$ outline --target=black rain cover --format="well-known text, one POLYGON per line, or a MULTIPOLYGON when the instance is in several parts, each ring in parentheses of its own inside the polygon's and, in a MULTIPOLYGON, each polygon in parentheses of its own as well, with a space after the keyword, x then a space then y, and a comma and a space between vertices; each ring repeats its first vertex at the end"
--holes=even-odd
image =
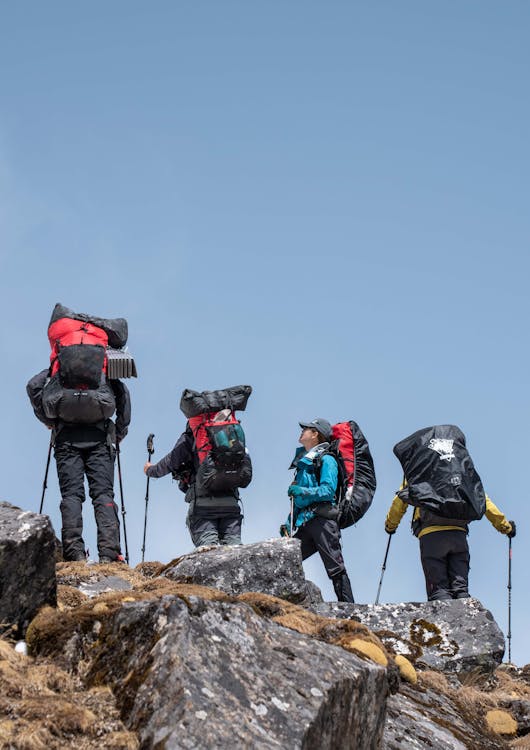
POLYGON ((124 347, 127 342, 128 334, 128 326, 127 322, 124 318, 108 319, 101 318, 83 313, 77 313, 57 302, 53 310, 49 325, 62 318, 67 318, 90 323, 104 330, 108 337, 109 346, 118 349, 124 347))
POLYGON ((439 516, 469 521, 481 519, 485 511, 485 492, 481 481, 466 447, 465 436, 456 425, 436 425, 419 430, 395 445, 393 451, 401 464, 408 486, 397 494, 411 505, 427 508, 439 516))
POLYGON ((356 422, 350 420, 349 424, 352 431, 354 442, 354 481, 350 496, 346 495, 340 504, 338 523, 340 528, 347 528, 364 516, 371 504, 376 490, 376 478, 374 465, 368 442, 356 422))
POLYGON ((197 392, 193 390, 187 389, 183 391, 180 403, 180 408, 187 418, 191 418, 208 412, 217 411, 228 408, 234 411, 244 411, 249 397, 252 392, 252 387, 248 385, 238 385, 221 390, 197 392))

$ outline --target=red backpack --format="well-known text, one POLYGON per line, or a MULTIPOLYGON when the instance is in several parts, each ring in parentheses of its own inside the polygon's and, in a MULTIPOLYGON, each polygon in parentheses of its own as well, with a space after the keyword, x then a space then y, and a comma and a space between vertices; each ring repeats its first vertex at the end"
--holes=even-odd
POLYGON ((329 449, 317 457, 314 462, 318 480, 320 482, 320 472, 323 455, 332 455, 337 461, 339 473, 336 496, 338 513, 337 522, 340 528, 346 528, 352 525, 362 518, 370 506, 376 489, 376 481, 374 465, 367 440, 355 421, 349 421, 336 424, 332 427, 332 439, 329 449))
POLYGON ((219 493, 245 487, 249 484, 251 478, 250 463, 245 444, 245 435, 240 423, 236 418, 233 410, 227 408, 217 411, 213 411, 192 417, 188 421, 194 440, 194 444, 199 464, 196 476, 196 482, 201 488, 213 493, 219 493))
POLYGON ((73 311, 57 303, 54 308, 48 329, 48 337, 51 349, 49 379, 43 389, 42 404, 46 417, 68 423, 94 424, 110 418, 116 409, 114 392, 107 381, 107 348, 109 343, 123 347, 127 339, 127 322, 123 319, 104 319, 73 311))
POLYGON ((246 448, 244 431, 235 415, 235 411, 244 411, 252 389, 249 385, 239 385, 220 390, 199 392, 188 389, 184 389, 179 406, 187 418, 193 437, 198 466, 195 477, 196 484, 201 491, 213 494, 220 494, 248 486, 252 477, 252 467, 250 457, 246 448))
POLYGON ((108 345, 108 335, 103 329, 88 322, 65 317, 59 319, 51 324, 48 329, 48 337, 51 349, 50 360, 50 376, 59 375, 61 382, 65 387, 85 389, 92 388, 98 388, 102 379, 102 374, 106 374, 107 368, 106 349, 108 345))

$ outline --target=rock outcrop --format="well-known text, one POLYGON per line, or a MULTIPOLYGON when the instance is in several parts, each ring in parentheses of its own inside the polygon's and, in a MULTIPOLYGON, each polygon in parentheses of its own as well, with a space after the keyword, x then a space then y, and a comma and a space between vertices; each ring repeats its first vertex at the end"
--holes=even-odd
POLYGON ((417 688, 402 684, 399 694, 390 697, 387 706, 387 715, 382 746, 382 750, 468 750, 472 748, 483 750, 500 750, 506 746, 503 742, 491 736, 482 718, 478 713, 474 716, 464 713, 456 701, 444 693, 425 686, 417 688))
POLYGON ((8 632, 22 638, 30 621, 44 604, 54 605, 56 600, 55 553, 55 536, 48 516, 25 511, 6 502, 0 502, 0 633, 8 632))
POLYGON ((478 600, 470 598, 461 600, 377 605, 363 605, 339 603, 324 603, 311 608, 322 616, 357 620, 371 629, 392 653, 403 655, 420 667, 437 669, 462 675, 472 672, 486 674, 492 673, 502 660, 504 652, 504 636, 490 612, 484 608, 478 600))
POLYGON ((256 748, 288 747, 320 750, 340 748, 360 750, 379 747, 382 736, 388 687, 386 669, 338 648, 258 616, 248 604, 167 595, 160 598, 122 603, 114 612, 103 603, 91 611, 101 619, 82 617, 73 628, 54 641, 69 669, 77 670, 87 686, 109 685, 114 691, 124 724, 139 734, 141 746, 173 748, 251 747, 256 748))
POLYGON ((274 539, 263 542, 237 546, 215 547, 193 552, 174 561, 161 574, 176 582, 210 586, 230 594, 236 594, 252 591, 269 594, 299 604, 314 604, 323 600, 320 591, 315 585, 306 581, 303 569, 299 541, 294 539, 274 539))

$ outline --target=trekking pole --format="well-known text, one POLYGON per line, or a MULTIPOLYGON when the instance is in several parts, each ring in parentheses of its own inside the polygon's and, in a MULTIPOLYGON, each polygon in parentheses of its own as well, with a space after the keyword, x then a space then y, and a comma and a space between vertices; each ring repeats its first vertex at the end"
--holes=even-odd
MULTIPOLYGON (((143 544, 141 549, 142 555, 142 563, 144 562, 144 558, 146 538, 147 518, 148 513, 149 491, 149 476, 147 476, 146 492, 145 501, 145 514, 144 521, 143 540, 143 544)), ((151 457, 154 452, 153 442, 154 434, 149 434, 147 441, 148 461, 150 463, 151 457)))
POLYGON ((376 597, 375 604, 377 605, 379 602, 379 598, 381 590, 384 575, 386 568, 386 564, 389 552, 390 545, 392 537, 392 535, 389 535, 386 551, 382 567, 382 570, 376 597))
POLYGON ((512 586, 511 579, 512 557, 512 539, 510 536, 509 541, 509 549, 508 572, 508 631, 507 635, 508 645, 508 663, 512 664, 511 663, 511 639, 512 635, 511 630, 511 594, 512 586))
POLYGON ((125 550, 125 558, 128 566, 129 562, 129 558, 125 518, 126 512, 124 503, 124 499, 122 478, 120 456, 120 449, 119 442, 116 442, 116 449, 117 461, 119 484, 120 489, 121 505, 121 509, 123 526, 123 530, 125 550))
POLYGON ((39 510, 39 514, 41 514, 43 509, 44 500, 45 494, 47 487, 47 481, 52 449, 53 445, 53 432, 51 433, 49 447, 47 456, 47 460, 44 478, 43 483, 41 499, 39 510))
POLYGON ((291 496, 291 502, 290 523, 290 537, 292 538, 294 535, 294 498, 295 497, 291 496))

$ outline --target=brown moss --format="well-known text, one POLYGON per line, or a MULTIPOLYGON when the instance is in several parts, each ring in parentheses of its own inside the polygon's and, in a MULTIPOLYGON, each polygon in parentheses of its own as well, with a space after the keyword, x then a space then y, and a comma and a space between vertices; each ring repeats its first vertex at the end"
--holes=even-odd
POLYGON ((155 561, 151 562, 146 562, 140 563, 134 567, 134 571, 140 575, 149 578, 153 578, 159 576, 162 570, 166 567, 165 564, 155 561))
MULTIPOLYGON (((411 622, 409 629, 411 642, 422 649, 429 648, 436 646, 441 646, 444 642, 440 629, 437 625, 422 618, 417 618, 411 622)), ((457 654, 459 650, 459 646, 455 641, 451 640, 438 651, 443 655, 452 656, 457 654)))
POLYGON ((273 596, 254 592, 248 592, 238 596, 237 600, 247 604, 259 615, 298 632, 350 650, 351 639, 357 638, 372 644, 381 650, 387 659, 389 655, 381 641, 364 625, 356 621, 322 617, 304 608, 273 596))
POLYGON ((114 732, 105 736, 105 750, 137 750, 140 746, 139 739, 134 733, 125 731, 114 732))
POLYGON ((418 680, 418 676, 416 670, 408 659, 402 655, 398 653, 394 658, 400 674, 403 679, 408 682, 412 684, 416 684, 418 680))
POLYGON ((517 723, 508 711, 495 709, 487 712, 486 715, 486 722, 491 731, 499 735, 515 735, 517 731, 517 723))
POLYGON ((376 663, 386 667, 388 664, 388 659, 382 648, 379 647, 360 638, 355 638, 343 643, 343 648, 360 656, 368 659, 376 663))
POLYGON ((451 688, 446 677, 443 673, 432 670, 426 670, 419 673, 418 678, 419 684, 423 687, 448 696, 451 692, 451 688))
POLYGON ((527 735, 520 738, 514 740, 509 743, 509 748, 516 748, 519 750, 530 750, 530 735, 527 735))
POLYGON ((60 610, 76 608, 88 599, 81 591, 73 586, 67 585, 57 585, 57 605, 60 610))
POLYGON ((403 654, 412 661, 416 661, 423 653, 423 649, 419 645, 412 642, 391 631, 383 629, 384 630, 373 630, 374 634, 384 643, 386 649, 393 654, 403 654))

